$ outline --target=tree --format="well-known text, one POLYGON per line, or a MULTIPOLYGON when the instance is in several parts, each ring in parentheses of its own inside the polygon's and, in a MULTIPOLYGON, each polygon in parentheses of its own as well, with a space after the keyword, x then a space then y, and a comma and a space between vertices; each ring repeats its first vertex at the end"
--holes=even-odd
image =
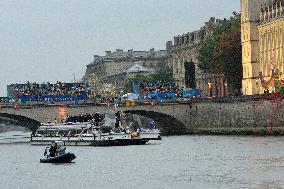
POLYGON ((131 78, 128 79, 125 85, 124 91, 129 92, 133 90, 133 83, 144 82, 155 82, 157 81, 168 82, 172 81, 173 76, 171 67, 165 66, 163 67, 156 71, 157 72, 148 76, 140 74, 137 74, 135 77, 131 78))
POLYGON ((104 83, 98 79, 98 78, 94 73, 89 77, 88 82, 87 80, 90 89, 93 93, 93 97, 95 98, 95 96, 99 96, 103 97, 108 98, 112 97, 116 95, 116 91, 115 87, 111 84, 104 83))
POLYGON ((138 75, 134 75, 136 76, 132 78, 128 78, 128 79, 125 85, 124 90, 126 92, 132 92, 133 88, 133 83, 142 82, 149 82, 151 81, 151 77, 140 74, 136 74, 138 75))
POLYGON ((104 85, 98 78, 95 74, 94 72, 88 79, 87 82, 90 89, 94 94, 92 95, 99 95, 97 94, 101 95, 100 92, 101 94, 101 90, 102 90, 104 85))
POLYGON ((236 90, 239 91, 241 87, 242 71, 242 58, 241 35, 241 14, 234 12, 229 20, 225 20, 219 25, 214 28, 212 36, 211 36, 202 43, 200 48, 198 58, 199 62, 199 68, 206 73, 217 74, 223 74, 228 84, 228 89, 230 93, 234 93, 236 90))
POLYGON ((173 76, 172 69, 170 67, 166 66, 164 67, 163 67, 158 70, 156 70, 158 71, 150 76, 152 81, 158 81, 169 82, 173 80, 173 76))
POLYGON ((275 79, 274 84, 275 88, 275 92, 279 92, 283 93, 284 91, 284 81, 280 79, 279 78, 279 77, 275 79))

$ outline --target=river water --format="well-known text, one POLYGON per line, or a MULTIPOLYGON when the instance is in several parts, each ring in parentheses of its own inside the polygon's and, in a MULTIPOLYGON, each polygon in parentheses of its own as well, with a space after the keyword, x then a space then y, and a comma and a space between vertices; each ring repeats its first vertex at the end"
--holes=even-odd
POLYGON ((66 188, 70 189, 87 188, 123 188, 121 189, 134 188, 175 188, 179 189, 189 188, 204 189, 255 188, 259 189, 270 188, 284 188, 284 137, 235 137, 213 136, 183 136, 163 137, 163 141, 151 142, 147 145, 139 146, 105 147, 67 147, 67 150, 75 153, 77 157, 73 163, 67 164, 40 164, 39 160, 43 153, 44 146, 31 146, 28 142, 29 133, 17 132, 0 133, 0 189, 35 189, 66 188))

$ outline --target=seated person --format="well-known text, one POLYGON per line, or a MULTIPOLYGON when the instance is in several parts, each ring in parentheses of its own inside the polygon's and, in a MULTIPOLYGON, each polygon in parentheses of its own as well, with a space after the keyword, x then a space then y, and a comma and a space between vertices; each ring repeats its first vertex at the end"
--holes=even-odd
POLYGON ((57 149, 57 144, 55 143, 53 143, 50 148, 49 151, 51 157, 55 157, 57 149))

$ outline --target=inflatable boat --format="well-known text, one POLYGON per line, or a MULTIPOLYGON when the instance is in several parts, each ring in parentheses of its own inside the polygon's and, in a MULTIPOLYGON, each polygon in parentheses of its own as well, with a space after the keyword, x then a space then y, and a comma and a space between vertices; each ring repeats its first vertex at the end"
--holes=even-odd
POLYGON ((75 154, 69 152, 67 153, 53 157, 49 156, 51 155, 46 155, 40 159, 40 162, 43 163, 70 163, 76 158, 75 154))
POLYGON ((74 153, 67 152, 67 153, 65 152, 66 148, 64 147, 63 146, 64 143, 61 141, 56 141, 52 143, 51 147, 46 147, 44 154, 44 155, 40 160, 41 163, 71 163, 76 157, 74 153), (48 151, 50 152, 48 155, 48 151))

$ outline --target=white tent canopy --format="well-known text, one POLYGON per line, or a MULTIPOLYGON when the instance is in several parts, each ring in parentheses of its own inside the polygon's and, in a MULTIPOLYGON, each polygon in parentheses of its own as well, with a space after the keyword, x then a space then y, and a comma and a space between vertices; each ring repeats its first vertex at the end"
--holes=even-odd
POLYGON ((128 69, 127 70, 126 72, 129 73, 135 73, 146 72, 150 72, 150 70, 144 67, 137 64, 134 65, 128 69))

